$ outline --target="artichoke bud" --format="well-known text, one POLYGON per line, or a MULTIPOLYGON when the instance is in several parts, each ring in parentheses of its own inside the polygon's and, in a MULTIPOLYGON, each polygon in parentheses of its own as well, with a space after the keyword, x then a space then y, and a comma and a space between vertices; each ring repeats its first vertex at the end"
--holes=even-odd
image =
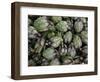
POLYGON ((83 23, 86 23, 87 21, 85 17, 82 17, 80 18, 83 23))
POLYGON ((51 18, 54 23, 57 23, 61 21, 62 19, 62 17, 58 16, 54 16, 51 18))
POLYGON ((59 46, 63 40, 62 37, 56 36, 55 36, 50 39, 52 43, 52 46, 55 48, 59 46))
POLYGON ((77 35, 75 35, 73 39, 73 44, 75 48, 80 48, 82 46, 82 42, 80 37, 77 35))
POLYGON ((62 59, 63 64, 71 64, 72 63, 72 59, 71 58, 67 56, 63 56, 62 59))
POLYGON ((72 39, 72 34, 69 30, 69 32, 66 32, 64 36, 64 40, 66 44, 67 42, 70 43, 72 39))
POLYGON ((43 57, 49 60, 53 59, 55 55, 55 52, 53 48, 47 48, 47 49, 43 51, 43 57))
POLYGON ((66 21, 61 21, 57 23, 56 28, 58 31, 65 32, 68 30, 68 25, 66 21))
POLYGON ((76 21, 74 27, 76 32, 78 32, 82 31, 83 27, 83 23, 80 21, 76 21))
POLYGON ((49 22, 48 29, 51 31, 55 31, 55 27, 53 22, 49 21, 47 22, 49 22))
POLYGON ((28 37, 31 38, 35 38, 35 34, 37 34, 38 33, 34 27, 33 26, 29 26, 28 29, 28 37))
POLYGON ((47 37, 50 38, 56 35, 55 34, 54 32, 53 32, 48 32, 47 37))
POLYGON ((41 39, 41 40, 36 43, 34 49, 35 47, 35 52, 38 53, 40 53, 41 52, 45 42, 44 38, 41 39))
POLYGON ((81 33, 82 43, 83 41, 86 45, 88 41, 88 36, 87 31, 82 31, 81 33))
POLYGON ((60 63, 58 59, 57 58, 53 60, 50 62, 50 65, 59 65, 60 63))
POLYGON ((70 57, 75 57, 76 53, 76 51, 74 47, 69 47, 68 50, 68 55, 72 56, 70 57))
POLYGON ((47 31, 48 29, 47 25, 48 26, 49 25, 48 22, 45 17, 41 17, 37 18, 34 22, 34 27, 35 27, 37 31, 42 32, 43 31, 47 31))
POLYGON ((67 51, 67 47, 68 46, 64 45, 60 48, 59 49, 60 56, 61 54, 62 56, 67 54, 68 50, 67 51))

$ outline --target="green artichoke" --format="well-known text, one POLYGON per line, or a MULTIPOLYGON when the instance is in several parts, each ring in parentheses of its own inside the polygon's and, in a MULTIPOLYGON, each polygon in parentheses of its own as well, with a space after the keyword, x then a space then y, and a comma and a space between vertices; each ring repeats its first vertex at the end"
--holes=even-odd
POLYGON ((74 35, 73 42, 74 47, 76 48, 80 48, 82 46, 82 42, 80 37, 78 35, 74 35))
POLYGON ((68 30, 68 25, 66 21, 61 21, 57 23, 56 28, 58 31, 65 32, 68 30))
POLYGON ((83 23, 86 23, 87 22, 86 18, 82 17, 80 18, 83 23))
POLYGON ((59 51, 60 55, 62 56, 66 55, 68 51, 67 48, 68 47, 63 46, 65 47, 60 48, 59 51))
POLYGON ((76 59, 75 58, 72 64, 80 64, 81 62, 79 58, 76 59))
POLYGON ((62 17, 60 16, 54 16, 51 18, 54 23, 57 23, 61 21, 62 19, 62 17))
POLYGON ((53 32, 48 32, 47 37, 50 38, 56 35, 55 34, 54 32, 53 32))
POLYGON ((41 17, 37 18, 34 22, 34 26, 36 29, 36 30, 40 32, 48 30, 47 25, 48 27, 48 22, 45 17, 41 17))
POLYGON ((65 33, 64 38, 65 43, 68 43, 66 42, 70 43, 72 39, 72 33, 69 31, 65 33))
POLYGON ((76 21, 74 27, 76 32, 81 32, 83 28, 83 23, 80 21, 76 21))
POLYGON ((47 30, 54 31, 56 30, 53 22, 49 21, 48 20, 49 23, 48 28, 49 29, 47 30))
POLYGON ((50 39, 52 43, 52 46, 55 48, 59 46, 63 40, 62 37, 56 36, 55 36, 50 39))
POLYGON ((86 44, 87 44, 88 40, 88 36, 87 31, 82 31, 81 34, 82 41, 86 44))
POLYGON ((63 56, 62 59, 62 61, 64 65, 67 64, 67 65, 72 63, 72 59, 68 56, 63 56))
POLYGON ((49 60, 53 59, 55 55, 54 50, 53 48, 47 48, 47 49, 43 51, 43 57, 49 60))
POLYGON ((57 59, 53 59, 50 63, 50 65, 59 65, 60 63, 58 59, 56 58, 57 59))

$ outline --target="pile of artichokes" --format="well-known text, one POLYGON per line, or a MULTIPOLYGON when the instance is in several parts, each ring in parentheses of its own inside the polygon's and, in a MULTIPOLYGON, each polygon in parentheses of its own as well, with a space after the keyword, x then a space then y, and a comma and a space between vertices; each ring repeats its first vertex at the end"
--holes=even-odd
POLYGON ((66 65, 83 64, 87 64, 88 62, 88 18, 86 17, 76 17, 58 16, 43 16, 29 15, 28 18, 28 66, 42 66, 59 65, 66 65))

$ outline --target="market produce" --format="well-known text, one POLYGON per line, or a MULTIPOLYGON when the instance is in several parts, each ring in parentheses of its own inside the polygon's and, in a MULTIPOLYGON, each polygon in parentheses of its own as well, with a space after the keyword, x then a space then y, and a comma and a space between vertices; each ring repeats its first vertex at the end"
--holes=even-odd
POLYGON ((61 65, 67 65, 84 64, 88 64, 88 18, 86 17, 76 17, 58 16, 43 16, 29 15, 28 18, 28 66, 44 66, 61 65))

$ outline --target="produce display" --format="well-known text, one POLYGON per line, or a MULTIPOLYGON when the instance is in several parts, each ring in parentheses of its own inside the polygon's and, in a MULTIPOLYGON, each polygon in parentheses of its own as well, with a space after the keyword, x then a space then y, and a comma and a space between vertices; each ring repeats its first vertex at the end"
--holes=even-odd
POLYGON ((32 15, 28 15, 28 66, 43 66, 60 65, 69 65, 84 64, 88 64, 88 18, 86 17, 78 17, 60 16, 42 16, 32 15))

